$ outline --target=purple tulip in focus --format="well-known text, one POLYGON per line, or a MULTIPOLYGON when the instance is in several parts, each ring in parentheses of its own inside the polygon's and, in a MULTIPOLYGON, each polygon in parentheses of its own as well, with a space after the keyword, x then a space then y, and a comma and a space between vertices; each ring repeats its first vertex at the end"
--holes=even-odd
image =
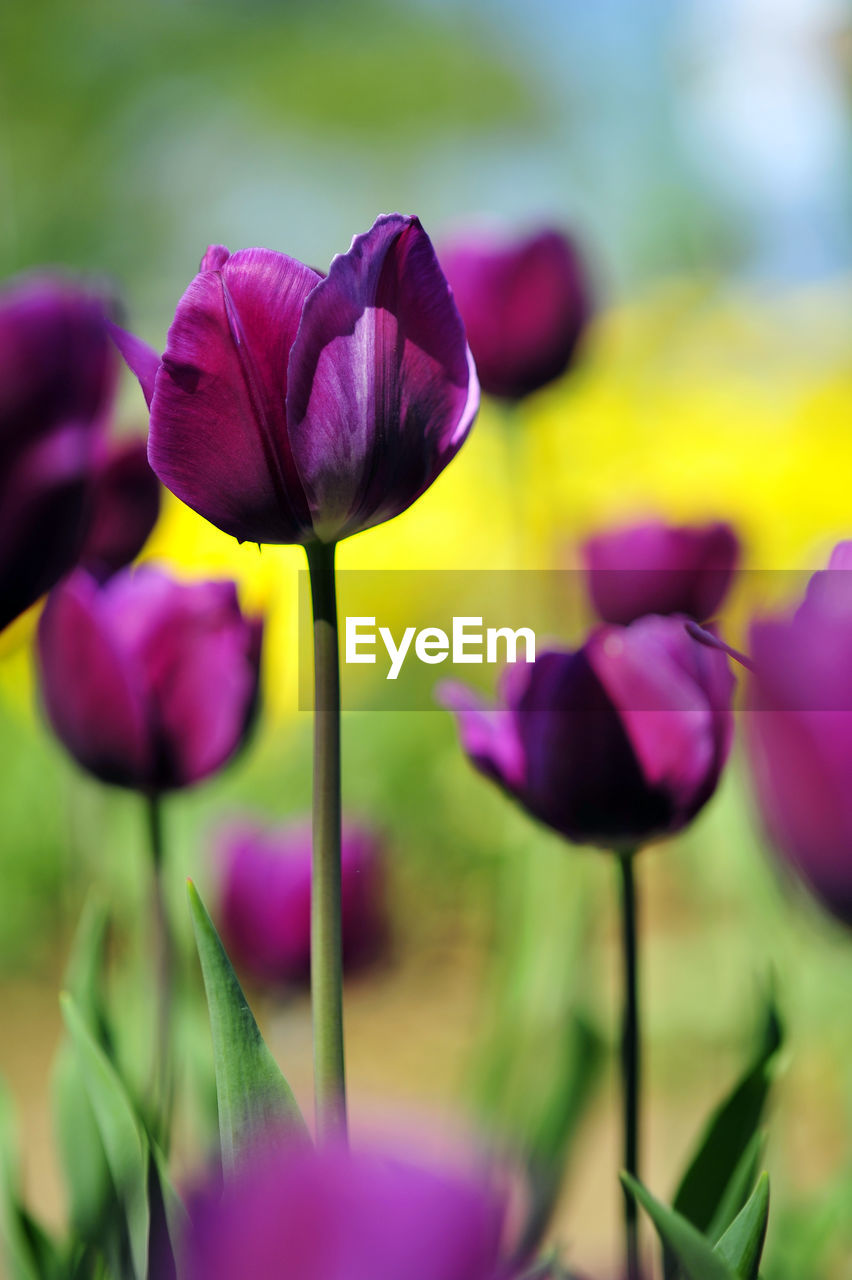
POLYGON ((104 301, 65 280, 44 277, 20 282, 0 297, 0 628, 5 627, 73 567, 81 549, 87 523, 89 482, 102 428, 111 405, 117 364, 108 335, 104 301))
POLYGON ((852 542, 837 547, 826 571, 813 575, 805 601, 793 615, 754 622, 749 638, 753 669, 750 687, 747 739, 757 796, 768 833, 775 848, 830 912, 852 927, 852 587, 852 542))
POLYGON ((559 377, 568 368, 591 313, 590 295, 583 264, 572 241, 560 232, 549 229, 516 241, 506 240, 483 228, 455 238, 441 247, 440 257, 467 331, 482 388, 488 395, 507 400, 519 400, 559 377))
POLYGON ((40 622, 37 641, 44 706, 55 732, 79 764, 103 781, 153 794, 194 784, 221 768, 244 744, 257 708, 262 625, 259 619, 246 619, 239 610, 234 583, 223 581, 183 584, 152 568, 120 571, 102 584, 84 569, 78 569, 50 594, 40 622))
POLYGON ((115 340, 142 385, 150 410, 149 460, 163 483, 189 506, 237 540, 264 543, 333 542, 398 515, 432 484, 466 439, 478 406, 478 385, 461 320, 429 239, 416 218, 394 214, 379 218, 367 234, 356 236, 349 251, 334 258, 326 277, 284 254, 259 248, 230 253, 223 246, 211 246, 177 308, 162 360, 137 339, 116 329, 115 340))
POLYGON ((223 1191, 202 1193, 191 1208, 182 1275, 188 1280, 233 1280, 241 1275, 256 1280, 498 1280, 503 1207, 482 1184, 456 1173, 444 1173, 372 1154, 354 1153, 332 1146, 317 1151, 300 1149, 259 1156, 223 1191))
MULTIPOLYGON (((310 962, 311 826, 299 824, 276 830, 265 830, 252 826, 236 828, 226 834, 220 849, 220 931, 232 960, 257 981, 297 985, 309 979, 310 962)), ((374 959, 386 938, 383 899, 384 880, 381 845, 375 832, 345 821, 342 840, 342 931, 344 968, 349 971, 374 959)))
POLYGON ((502 705, 495 709, 484 707, 473 693, 460 686, 444 686, 441 700, 456 713, 463 746, 476 768, 501 786, 534 816, 574 842, 627 851, 660 836, 672 834, 690 822, 714 792, 730 748, 733 726, 730 704, 734 681, 725 655, 699 644, 686 633, 683 618, 648 616, 625 627, 599 627, 577 652, 543 652, 533 664, 508 667, 503 678, 502 705))
POLYGON ((139 438, 112 442, 102 454, 93 470, 88 530, 79 560, 96 576, 105 577, 128 565, 138 556, 156 524, 160 509, 160 485, 148 462, 146 442, 139 438))
POLYGON ((669 526, 662 522, 648 522, 598 534, 587 540, 582 549, 589 593, 596 613, 605 622, 624 626, 647 614, 683 614, 698 621, 705 621, 715 613, 729 589, 739 561, 740 547, 734 530, 726 523, 714 523, 704 526, 669 526))

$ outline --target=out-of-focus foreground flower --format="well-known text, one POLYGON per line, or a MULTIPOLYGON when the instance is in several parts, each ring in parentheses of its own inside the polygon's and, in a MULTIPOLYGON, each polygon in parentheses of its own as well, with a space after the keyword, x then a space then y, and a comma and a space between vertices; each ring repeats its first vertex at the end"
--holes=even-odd
POLYGON ((734 680, 725 655, 700 645, 685 633, 683 617, 649 617, 636 621, 628 627, 602 627, 593 632, 583 647, 574 652, 544 651, 533 664, 507 667, 502 684, 502 706, 490 709, 462 685, 443 686, 440 699, 456 713, 463 746, 476 768, 517 799, 531 814, 574 842, 626 850, 685 827, 713 794, 730 748, 733 726, 730 704, 734 680))
POLYGON ((245 742, 257 708, 262 622, 241 615, 233 582, 223 581, 183 584, 152 568, 120 571, 103 584, 80 568, 51 593, 40 621, 37 641, 43 702, 54 731, 78 762, 101 780, 153 794, 198 782, 225 764, 245 742))
POLYGON ((747 738, 757 796, 768 833, 776 849, 830 912, 852 926, 852 638, 852 542, 837 547, 826 570, 813 576, 805 601, 794 614, 754 622, 749 638, 754 670, 750 683, 747 738))
POLYGON ((89 484, 102 428, 111 405, 117 363, 108 335, 104 300, 62 279, 48 277, 28 279, 10 288, 0 300, 0 628, 9 624, 76 564, 86 530, 89 484))
POLYGON ((461 320, 429 239, 416 218, 391 215, 379 218, 367 234, 356 236, 349 251, 334 258, 326 277, 282 253, 256 248, 230 254, 223 246, 211 246, 178 306, 162 359, 130 335, 114 329, 115 340, 139 379, 150 408, 149 459, 160 479, 182 501, 237 540, 264 543, 333 542, 398 515, 429 487, 464 442, 477 411, 479 391, 461 320))
POLYGON ((458 235, 441 246, 439 255, 463 319, 483 391, 490 395, 507 400, 519 400, 557 378, 568 368, 591 312, 590 294, 583 263, 573 242, 561 232, 549 229, 518 240, 505 239, 483 228, 458 235))
MULTIPOLYGON (((223 835, 218 853, 220 931, 233 961, 256 981, 296 985, 309 979, 310 963, 311 825, 300 823, 274 830, 250 825, 236 826, 223 835)), ((376 957, 387 935, 384 905, 384 872, 381 842, 376 832, 346 820, 343 826, 341 855, 342 931, 344 968, 349 972, 376 957)))
POLYGON ((740 555, 740 544, 730 524, 718 522, 702 526, 674 526, 656 520, 599 533, 586 541, 581 549, 591 601, 598 616, 605 622, 624 626, 647 614, 683 614, 702 622, 710 618, 720 606, 732 583, 740 555))
POLYGON ((333 1147, 260 1156, 220 1192, 211 1190, 201 1195, 193 1207, 183 1266, 186 1280, 234 1280, 238 1275, 265 1280, 498 1280, 503 1207, 484 1186, 459 1174, 438 1172, 374 1154, 352 1153, 333 1147))

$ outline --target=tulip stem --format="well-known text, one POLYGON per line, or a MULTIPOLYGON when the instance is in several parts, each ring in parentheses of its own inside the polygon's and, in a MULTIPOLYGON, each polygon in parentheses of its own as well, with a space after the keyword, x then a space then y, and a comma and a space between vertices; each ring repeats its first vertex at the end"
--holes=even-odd
MULTIPOLYGON (((640 1055, 638 988, 637 908, 634 868, 635 851, 620 853, 618 859, 620 875, 624 993, 621 1045, 624 1139, 624 1168, 636 1179, 639 1175, 639 1111, 640 1055)), ((637 1204, 632 1194, 625 1189, 624 1196, 625 1249, 627 1280, 636 1280, 640 1278, 637 1204)))
POLYGON ((154 954, 157 998, 152 1083, 155 1114, 160 1130, 158 1137, 164 1145, 168 1136, 171 1086, 170 1042, 172 991, 174 976, 174 949, 165 894, 163 867, 164 859, 164 841, 161 797, 153 792, 147 799, 149 841, 152 869, 154 954))
POLYGON ((343 1028, 341 886, 341 787, 339 649, 335 578, 335 545, 316 542, 306 545, 313 609, 315 693, 314 722, 313 830, 311 912, 311 988, 313 1019, 315 1105, 317 1139, 345 1141, 347 1132, 343 1028))

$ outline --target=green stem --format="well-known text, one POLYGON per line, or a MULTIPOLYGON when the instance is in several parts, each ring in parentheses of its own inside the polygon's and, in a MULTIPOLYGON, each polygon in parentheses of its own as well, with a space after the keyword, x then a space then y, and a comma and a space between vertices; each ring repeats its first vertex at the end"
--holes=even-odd
MULTIPOLYGON (((624 994, 621 1046, 624 1140, 624 1168, 635 1178, 639 1178, 639 1117, 640 1049, 638 990, 637 904, 634 871, 634 851, 618 854, 620 876, 624 994)), ((625 1250, 627 1280, 640 1280, 637 1203, 631 1193, 625 1190, 624 1197, 625 1250)))
POLYGON ((171 1090, 171 1023, 172 991, 174 979, 174 946, 169 920, 163 876, 164 848, 162 805, 161 797, 155 792, 147 797, 147 810, 153 893, 152 903, 154 959, 156 979, 156 1024, 152 1078, 154 1112, 159 1124, 161 1142, 166 1144, 171 1090))
POLYGON ((343 1027, 341 908, 341 788, 339 651, 334 560, 336 546, 316 542, 306 545, 313 607, 315 690, 314 723, 313 836, 311 912, 311 984, 313 1024, 316 1128, 318 1140, 345 1140, 347 1135, 343 1027))

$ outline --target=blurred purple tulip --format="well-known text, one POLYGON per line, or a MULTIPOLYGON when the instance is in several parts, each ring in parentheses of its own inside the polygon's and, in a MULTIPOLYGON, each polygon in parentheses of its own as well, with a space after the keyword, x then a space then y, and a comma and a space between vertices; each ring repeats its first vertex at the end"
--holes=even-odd
MULTIPOLYGON (((220 901, 220 930, 231 958, 257 981, 286 984, 304 983, 310 975, 311 827, 302 823, 270 831, 253 826, 241 826, 226 832, 219 849, 220 901)), ((385 941, 384 876, 381 842, 375 832, 351 822, 344 822, 342 842, 342 929, 344 966, 347 972, 374 959, 385 941)))
POLYGON ((231 1280, 242 1275, 257 1280, 498 1280, 503 1207, 481 1183, 457 1173, 440 1172, 372 1154, 350 1153, 333 1146, 318 1150, 300 1150, 260 1156, 221 1192, 203 1192, 191 1207, 183 1270, 186 1280, 231 1280))
POLYGON ((130 564, 141 552, 157 521, 160 509, 160 485, 148 462, 146 441, 139 438, 113 441, 102 453, 93 470, 88 528, 80 557, 81 562, 96 576, 105 577, 130 564))
POLYGON ((852 927, 852 653, 852 542, 837 547, 827 570, 813 575, 806 599, 793 615, 757 621, 751 628, 750 643, 753 671, 750 684, 747 738, 757 796, 769 837, 780 854, 831 913, 852 927))
POLYGON ((234 583, 225 581, 181 584, 156 569, 123 570, 101 584, 84 569, 78 569, 51 593, 39 624, 38 647, 42 696, 51 725, 67 749, 82 766, 105 782, 153 793, 194 784, 222 767, 244 744, 257 709, 262 623, 240 613, 234 583))
POLYGON ((255 248, 230 254, 223 246, 211 246, 178 306, 162 359, 133 336, 114 329, 115 341, 140 381, 150 408, 149 459, 162 482, 190 507, 238 540, 266 543, 332 542, 397 516, 428 488, 459 449, 471 427, 478 405, 478 384, 459 315, 429 240, 417 219, 394 214, 379 218, 367 234, 356 236, 349 251, 334 258, 326 277, 282 253, 255 248))
POLYGON ((701 526, 671 526, 661 522, 649 522, 597 534, 587 540, 582 549, 589 593, 596 613, 605 622, 624 626, 647 614, 683 614, 698 621, 705 621, 715 613, 730 588, 740 558, 740 544, 731 525, 719 522, 701 526))
POLYGON ((46 277, 21 281, 0 297, 0 628, 7 626, 76 564, 86 529, 90 477, 102 428, 111 407, 117 362, 108 337, 104 300, 65 280, 46 277))
POLYGON ((577 652, 544 652, 532 664, 509 667, 504 674, 501 707, 485 708, 475 694, 461 686, 444 686, 440 698, 457 716, 463 746, 476 768, 518 800, 531 814, 574 842, 629 851, 656 837, 674 833, 691 821, 714 792, 730 748, 733 726, 730 704, 734 681, 725 655, 700 644, 686 634, 683 618, 649 616, 626 627, 599 627, 577 652))
POLYGON ((466 328, 482 388, 488 394, 505 400, 519 400, 559 377, 568 368, 591 313, 590 294, 584 268, 573 242, 564 234, 548 229, 519 240, 506 240, 483 228, 454 238, 441 247, 440 260, 449 281, 466 328))

